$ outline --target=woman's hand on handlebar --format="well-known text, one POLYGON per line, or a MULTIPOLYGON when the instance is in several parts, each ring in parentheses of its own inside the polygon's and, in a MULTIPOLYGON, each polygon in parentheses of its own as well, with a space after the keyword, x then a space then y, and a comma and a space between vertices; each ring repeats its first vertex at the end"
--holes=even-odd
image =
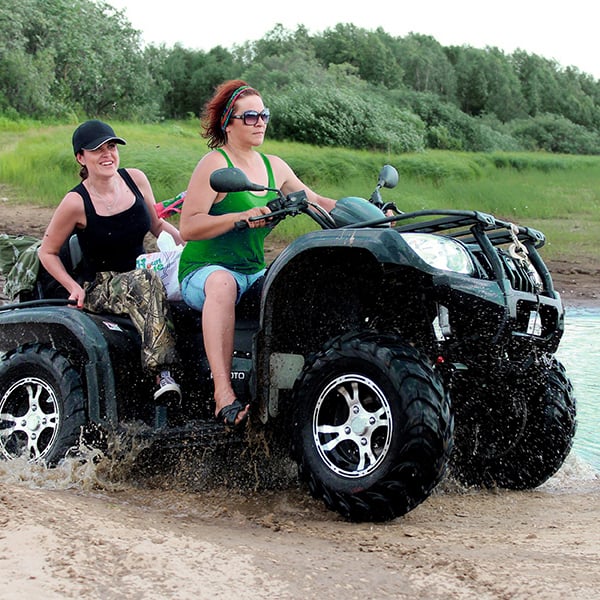
POLYGON ((243 212, 237 215, 237 220, 246 222, 248 227, 254 228, 263 227, 267 226, 267 219, 266 215, 269 215, 271 213, 270 209, 266 206, 259 206, 261 207, 256 207, 243 212), (263 216, 264 214, 266 218, 261 218, 257 219, 255 218, 263 216))

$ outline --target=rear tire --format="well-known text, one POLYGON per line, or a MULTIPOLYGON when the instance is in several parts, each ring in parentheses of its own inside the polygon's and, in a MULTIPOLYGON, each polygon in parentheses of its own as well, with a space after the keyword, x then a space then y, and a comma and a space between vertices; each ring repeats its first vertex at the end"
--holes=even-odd
POLYGON ((36 344, 19 348, 0 361, 0 458, 13 459, 25 455, 29 461, 42 461, 49 465, 54 465, 65 456, 68 450, 77 444, 82 428, 87 423, 85 399, 80 377, 69 361, 56 350, 36 344))
POLYGON ((366 332, 347 335, 336 339, 308 362, 294 389, 294 455, 298 465, 301 480, 307 482, 313 496, 322 499, 329 508, 354 521, 384 521, 403 515, 425 500, 443 477, 452 446, 453 421, 448 398, 440 379, 423 355, 396 336, 366 332))

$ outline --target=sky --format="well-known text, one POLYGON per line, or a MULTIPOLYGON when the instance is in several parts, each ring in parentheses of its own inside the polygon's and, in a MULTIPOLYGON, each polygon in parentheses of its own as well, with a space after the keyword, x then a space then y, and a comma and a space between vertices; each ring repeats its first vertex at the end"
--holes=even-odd
POLYGON ((574 66, 600 80, 600 37, 597 32, 600 7, 594 0, 495 0, 410 0, 369 0, 360 2, 349 0, 262 0, 251 2, 247 0, 228 0, 224 2, 205 0, 166 0, 165 4, 147 0, 104 0, 116 9, 122 10, 133 27, 141 32, 143 43, 172 46, 178 43, 187 49, 207 51, 219 45, 230 49, 236 44, 258 40, 279 23, 292 32, 302 24, 314 35, 341 23, 349 23, 371 31, 379 27, 394 37, 403 37, 412 32, 431 36, 444 46, 465 45, 480 48, 494 46, 509 54, 518 49, 556 61, 561 67, 574 66))

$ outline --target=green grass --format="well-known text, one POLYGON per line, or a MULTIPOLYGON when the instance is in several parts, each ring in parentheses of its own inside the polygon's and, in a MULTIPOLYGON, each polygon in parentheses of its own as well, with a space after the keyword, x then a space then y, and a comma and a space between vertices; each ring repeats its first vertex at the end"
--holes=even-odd
MULTIPOLYGON (((369 197, 376 183, 379 170, 386 163, 394 165, 400 173, 400 184, 393 190, 383 190, 383 199, 393 201, 404 211, 431 208, 476 209, 543 230, 549 239, 543 254, 550 258, 574 258, 578 256, 600 261, 600 245, 596 242, 600 231, 600 157, 555 155, 540 153, 504 153, 484 154, 432 151, 419 154, 399 155, 335 148, 319 148, 302 144, 267 141, 262 148, 264 152, 278 154, 288 161, 304 182, 321 194, 335 198, 351 195, 369 197)), ((9 185, 12 199, 42 206, 56 206, 67 190, 78 183, 78 168, 71 149, 71 136, 76 123, 65 125, 0 121, 0 184, 9 185)), ((146 125, 111 122, 118 134, 129 141, 121 150, 121 166, 136 166, 144 170, 152 183, 157 200, 168 199, 185 189, 196 163, 208 148, 199 134, 199 124, 196 120, 146 125)), ((273 233, 276 238, 287 240, 314 227, 311 221, 303 217, 284 221, 273 233)))

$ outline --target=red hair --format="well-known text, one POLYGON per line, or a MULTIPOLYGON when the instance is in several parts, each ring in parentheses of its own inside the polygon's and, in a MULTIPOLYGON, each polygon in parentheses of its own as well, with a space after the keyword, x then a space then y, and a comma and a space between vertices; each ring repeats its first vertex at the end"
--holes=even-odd
POLYGON ((222 146, 227 142, 227 136, 225 130, 228 121, 238 99, 251 95, 255 95, 260 96, 259 92, 252 88, 244 80, 228 80, 218 86, 212 98, 205 104, 201 119, 203 131, 202 135, 208 140, 208 147, 212 149, 222 146))

